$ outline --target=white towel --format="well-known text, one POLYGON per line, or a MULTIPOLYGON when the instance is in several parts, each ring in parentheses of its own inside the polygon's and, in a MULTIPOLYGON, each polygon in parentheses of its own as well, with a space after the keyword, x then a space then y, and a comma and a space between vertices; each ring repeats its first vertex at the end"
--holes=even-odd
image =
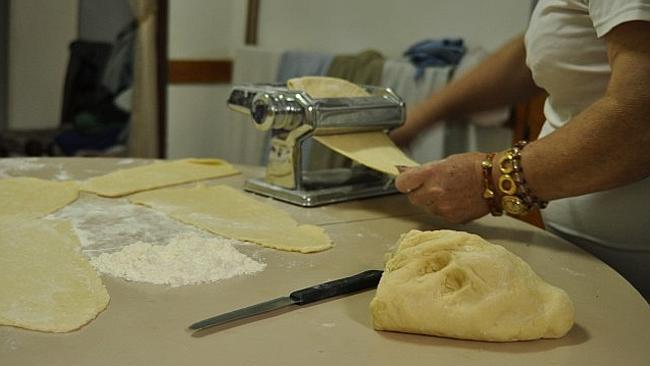
POLYGON ((385 60, 382 76, 382 86, 391 88, 404 100, 407 105, 418 103, 428 98, 434 91, 443 87, 447 84, 451 74, 452 66, 436 67, 427 67, 421 79, 415 81, 416 68, 408 60, 385 60))
MULTIPOLYGON (((505 122, 510 118, 511 107, 503 107, 492 110, 468 115, 465 121, 448 122, 457 124, 455 129, 450 129, 450 131, 446 136, 446 142, 454 141, 454 146, 447 146, 446 155, 467 151, 497 151, 505 149, 511 145, 512 135, 512 130, 508 127, 504 126, 505 122)), ((468 71, 476 66, 486 58, 488 54, 483 48, 477 47, 467 52, 461 61, 453 75, 452 80, 460 77, 468 71)))
MULTIPOLYGON (((425 100, 435 91, 447 85, 453 69, 451 66, 426 68, 423 76, 415 81, 416 68, 407 60, 386 60, 382 75, 382 86, 390 88, 402 98, 408 108, 425 100)), ((445 153, 445 125, 441 123, 420 134, 411 145, 409 153, 412 159, 422 163, 443 158, 445 153)))
MULTIPOLYGON (((502 149, 510 145, 510 133, 509 129, 501 127, 510 115, 510 108, 501 108, 495 110, 478 113, 468 116, 464 121, 447 121, 439 123, 418 136, 411 145, 409 155, 415 160, 421 163, 441 159, 451 154, 474 150, 489 151, 502 149)), ((382 85, 393 89, 404 101, 408 108, 425 100, 434 92, 444 87, 451 80, 457 79, 484 60, 488 54, 481 48, 474 48, 469 50, 455 69, 451 67, 433 67, 427 68, 421 80, 415 82, 414 77, 416 71, 415 67, 406 60, 386 60, 382 76, 382 85)))

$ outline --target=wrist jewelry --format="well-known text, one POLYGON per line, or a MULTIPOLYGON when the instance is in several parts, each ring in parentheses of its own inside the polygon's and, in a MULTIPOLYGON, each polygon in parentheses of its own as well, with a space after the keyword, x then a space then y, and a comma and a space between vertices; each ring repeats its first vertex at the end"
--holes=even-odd
POLYGON ((496 201, 495 190, 492 177, 493 159, 496 153, 488 153, 485 159, 481 163, 482 170, 483 176, 483 180, 484 190, 482 196, 486 201, 490 210, 491 214, 494 216, 501 216, 503 212, 502 211, 496 201))
POLYGON ((528 214, 532 208, 537 207, 541 209, 545 208, 549 202, 540 200, 532 194, 527 185, 523 173, 523 168, 521 162, 521 152, 528 142, 520 141, 511 148, 505 151, 499 159, 498 164, 500 174, 497 186, 502 195, 501 200, 501 207, 507 213, 520 216, 528 214))

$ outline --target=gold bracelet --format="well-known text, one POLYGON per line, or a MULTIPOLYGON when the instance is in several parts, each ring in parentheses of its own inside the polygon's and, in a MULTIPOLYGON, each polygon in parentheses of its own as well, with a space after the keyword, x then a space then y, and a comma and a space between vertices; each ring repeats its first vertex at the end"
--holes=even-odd
POLYGON ((499 207, 496 202, 495 190, 492 177, 493 159, 496 154, 494 153, 487 153, 485 160, 483 160, 481 164, 483 176, 483 180, 484 190, 482 196, 486 201, 490 210, 491 214, 494 216, 501 216, 503 212, 499 207))
POLYGON ((526 183, 523 173, 523 168, 521 162, 521 152, 527 143, 526 141, 520 141, 511 148, 505 151, 499 159, 498 164, 500 174, 497 186, 499 190, 503 195, 501 198, 501 206, 504 211, 510 214, 519 216, 528 214, 535 206, 541 209, 546 207, 548 203, 539 199, 532 194, 526 183))

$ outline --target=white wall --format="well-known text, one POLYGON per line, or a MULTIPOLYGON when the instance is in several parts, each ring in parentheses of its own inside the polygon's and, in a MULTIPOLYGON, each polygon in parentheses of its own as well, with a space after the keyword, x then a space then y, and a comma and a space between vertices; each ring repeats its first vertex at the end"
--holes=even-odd
POLYGON ((221 0, 217 1, 211 0, 171 0, 169 6, 169 55, 170 59, 193 59, 225 57, 229 55, 232 30, 235 26, 232 14, 234 4, 237 0, 221 0))
MULTIPOLYGON (((469 46, 481 46, 491 51, 508 39, 525 30, 530 9, 530 1, 514 0, 412 0, 406 1, 384 0, 340 0, 318 1, 294 0, 261 0, 258 49, 280 51, 288 49, 300 49, 337 53, 356 52, 368 48, 375 48, 390 57, 397 57, 411 44, 426 38, 463 37, 469 46)), ((190 59, 233 57, 236 49, 243 47, 246 0, 196 0, 174 1, 170 2, 170 58, 190 59)), ((168 91, 168 154, 169 158, 222 155, 211 136, 227 133, 228 120, 233 117, 224 104, 231 86, 189 86, 171 85, 168 91)))
POLYGON ((9 47, 8 63, 9 67, 8 104, 8 128, 16 130, 57 128, 60 118, 65 72, 68 61, 68 44, 77 37, 78 21, 78 0, 12 0, 10 4, 9 47))
POLYGON ((504 41, 525 29, 530 9, 530 1, 514 0, 410 0, 406 1, 384 0, 335 0, 321 1, 287 0, 262 0, 260 22, 260 46, 272 48, 299 48, 332 52, 356 52, 364 48, 375 48, 392 57, 398 56, 410 45, 417 41, 428 38, 461 37, 470 45, 481 45, 489 50, 494 49, 504 41))
MULTIPOLYGON (((212 156, 218 151, 215 146, 213 136, 225 132, 220 129, 219 122, 227 118, 225 103, 230 89, 230 85, 170 85, 168 89, 167 128, 167 154, 169 158, 212 156)), ((222 59, 231 57, 232 42, 235 27, 243 21, 233 15, 237 2, 246 3, 242 1, 228 0, 187 0, 181 1, 171 0, 169 11, 169 40, 168 51, 170 59, 222 59)))
POLYGON ((5 0, 0 0, 0 133, 6 129, 7 125, 7 99, 8 67, 7 61, 8 43, 8 31, 9 9, 9 2, 5 0))

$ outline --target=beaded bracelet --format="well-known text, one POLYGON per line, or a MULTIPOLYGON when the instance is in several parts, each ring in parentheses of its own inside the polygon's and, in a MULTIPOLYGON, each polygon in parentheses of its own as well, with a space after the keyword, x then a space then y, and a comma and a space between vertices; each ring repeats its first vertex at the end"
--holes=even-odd
POLYGON ((503 210, 510 214, 517 215, 527 215, 534 206, 542 209, 547 206, 548 202, 540 200, 532 194, 526 183, 523 173, 523 169, 521 163, 521 152, 528 142, 520 141, 511 148, 505 151, 499 159, 498 164, 500 175, 497 186, 502 195, 501 200, 501 206, 503 210))
POLYGON ((484 190, 482 196, 486 201, 490 210, 491 214, 494 216, 501 216, 503 212, 496 203, 496 199, 495 190, 492 177, 493 160, 496 154, 497 153, 487 153, 485 160, 482 161, 481 165, 482 169, 483 177, 484 190))

